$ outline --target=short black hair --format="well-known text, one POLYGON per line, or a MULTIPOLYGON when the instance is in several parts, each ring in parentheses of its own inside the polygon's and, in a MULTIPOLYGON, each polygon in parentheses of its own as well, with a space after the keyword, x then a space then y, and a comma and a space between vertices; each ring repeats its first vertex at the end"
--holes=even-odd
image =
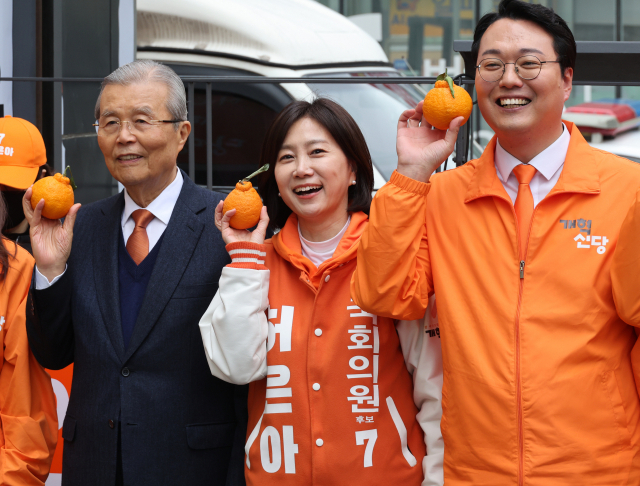
POLYGON ((274 172, 279 151, 292 125, 303 118, 313 119, 328 131, 342 150, 356 175, 356 184, 348 188, 348 212, 364 212, 368 215, 371 203, 374 180, 373 167, 369 150, 363 135, 356 122, 346 110, 334 101, 324 98, 317 98, 313 102, 295 101, 286 106, 279 114, 267 131, 262 147, 260 165, 270 164, 269 170, 265 172, 259 182, 258 188, 268 212, 270 220, 269 227, 273 230, 283 227, 292 211, 279 196, 274 172))
POLYGON ((573 35, 565 21, 550 8, 537 4, 531 4, 518 0, 501 0, 497 12, 488 13, 481 18, 476 27, 472 46, 473 64, 477 64, 480 42, 488 27, 498 20, 505 18, 513 20, 525 20, 535 23, 552 36, 554 49, 558 57, 561 71, 564 75, 567 68, 574 68, 576 57, 576 43, 573 35))

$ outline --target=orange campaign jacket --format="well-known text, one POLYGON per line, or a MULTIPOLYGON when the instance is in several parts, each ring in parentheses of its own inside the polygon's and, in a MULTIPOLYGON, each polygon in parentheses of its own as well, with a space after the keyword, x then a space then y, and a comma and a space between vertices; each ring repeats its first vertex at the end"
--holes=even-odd
POLYGON ((423 479, 422 460, 425 454, 424 434, 416 418, 417 410, 412 397, 412 379, 406 367, 393 321, 368 314, 360 310, 351 300, 349 288, 359 238, 367 223, 365 213, 353 213, 349 226, 333 257, 317 267, 301 254, 297 218, 293 214, 279 233, 265 243, 266 251, 265 264, 271 273, 269 292, 269 338, 267 342, 267 378, 250 383, 245 475, 248 485, 317 485, 332 486, 343 484, 419 486, 423 479))
MULTIPOLYGON (((612 288, 611 264, 622 225, 640 187, 640 165, 589 146, 573 123, 564 122, 572 134, 563 171, 554 189, 535 207, 524 263, 518 257, 518 233, 514 206, 497 176, 494 163, 495 137, 480 157, 456 169, 432 176, 430 183, 422 183, 395 173, 373 200, 370 222, 359 245, 357 267, 352 280, 352 295, 356 303, 369 312, 401 319, 412 319, 424 313, 430 293, 436 293, 444 367, 442 432, 445 444, 444 475, 446 486, 561 485, 640 485, 640 405, 629 355, 636 341, 634 330, 618 314, 612 288)), ((637 287, 618 288, 617 301, 639 297, 637 287)))
POLYGON ((6 279, 0 283, 0 341, 2 345, 2 358, 0 365, 0 483, 4 486, 30 486, 43 485, 48 475, 57 440, 58 426, 55 398, 50 378, 31 353, 27 338, 25 319, 25 308, 35 261, 27 251, 2 237, 2 242, 13 257, 9 256, 9 269, 6 279))
MULTIPOLYGON (((621 229, 612 264, 611 275, 612 279, 614 299, 620 316, 625 322, 636 327, 640 328, 640 189, 637 190, 633 204, 626 217, 621 229)), ((640 340, 638 340, 632 351, 631 355, 636 383, 640 390, 640 340)), ((636 330, 636 334, 640 334, 640 329, 636 330)))

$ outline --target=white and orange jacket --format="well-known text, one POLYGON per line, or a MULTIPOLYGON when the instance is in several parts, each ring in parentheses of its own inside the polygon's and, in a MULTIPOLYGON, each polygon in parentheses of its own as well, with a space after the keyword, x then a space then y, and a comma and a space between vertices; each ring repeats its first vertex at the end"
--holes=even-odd
POLYGON ((368 220, 364 213, 355 213, 333 257, 317 267, 302 255, 296 216, 292 215, 279 233, 264 244, 236 243, 227 246, 233 262, 223 270, 218 292, 200 323, 206 353, 213 375, 233 383, 251 383, 249 394, 249 416, 245 474, 248 485, 312 485, 365 484, 442 485, 442 441, 439 426, 440 419, 441 359, 439 337, 429 338, 422 319, 398 323, 397 332, 393 321, 362 312, 350 299, 349 283, 355 267, 358 242, 368 220), (414 391, 408 369, 422 386, 414 391), (425 441, 430 455, 425 457, 425 441))
POLYGON ((497 176, 494 161, 495 138, 480 157, 454 170, 435 175, 425 184, 395 173, 373 200, 370 222, 362 237, 352 284, 353 299, 365 310, 389 317, 409 319, 422 315, 432 293, 436 292, 444 368, 442 433, 445 441, 444 477, 446 486, 547 486, 551 485, 616 486, 640 484, 640 403, 633 373, 631 351, 637 339, 632 326, 640 326, 640 246, 639 165, 589 146, 573 124, 564 122, 572 135, 561 176, 553 189, 534 209, 525 258, 521 264, 518 252, 518 228, 513 204, 497 176), (626 250, 618 255, 619 242, 626 250))
POLYGON ((15 257, 9 256, 9 269, 5 280, 0 282, 0 341, 2 345, 0 365, 0 486, 43 486, 47 478, 57 441, 58 425, 55 397, 50 377, 38 363, 30 351, 26 332, 25 313, 28 292, 35 261, 27 251, 2 237, 2 242, 12 256, 16 250, 15 257))

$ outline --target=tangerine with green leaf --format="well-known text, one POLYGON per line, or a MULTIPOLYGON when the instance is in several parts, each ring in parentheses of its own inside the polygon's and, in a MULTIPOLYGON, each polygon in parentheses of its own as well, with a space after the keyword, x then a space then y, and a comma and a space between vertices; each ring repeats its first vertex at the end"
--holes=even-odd
POLYGON ((456 118, 461 116, 465 118, 460 126, 464 125, 469 119, 473 106, 472 99, 465 89, 454 84, 452 79, 446 72, 438 76, 434 88, 429 91, 425 97, 423 107, 423 112, 425 120, 434 127, 441 130, 447 130, 451 121, 456 118))
POLYGON ((260 196, 252 186, 251 182, 245 181, 241 181, 236 184, 236 188, 232 190, 225 200, 223 206, 223 214, 232 209, 236 209, 236 213, 231 218, 229 223, 232 228, 239 229, 247 229, 254 226, 259 222, 260 214, 263 205, 260 196))
POLYGON ((42 212, 42 216, 48 219, 59 219, 65 217, 74 203, 74 191, 76 187, 70 172, 70 168, 68 166, 63 174, 57 173, 53 176, 45 177, 35 182, 32 187, 31 205, 33 210, 41 199, 45 199, 45 204, 42 212), (66 177, 67 172, 69 172, 70 177, 66 177))
POLYGON ((231 218, 229 222, 230 226, 236 229, 247 229, 256 225, 259 221, 263 204, 259 195, 248 180, 258 174, 269 169, 269 164, 266 164, 255 172, 238 182, 235 187, 225 199, 223 206, 223 214, 232 209, 236 209, 236 213, 231 218))

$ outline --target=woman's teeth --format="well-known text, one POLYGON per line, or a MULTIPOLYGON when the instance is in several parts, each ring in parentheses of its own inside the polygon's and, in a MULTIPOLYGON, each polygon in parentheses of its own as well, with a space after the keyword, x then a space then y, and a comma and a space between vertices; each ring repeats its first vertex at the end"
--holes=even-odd
POLYGON ((319 191, 322 187, 323 186, 304 186, 306 187, 295 188, 294 191, 295 193, 300 195, 304 195, 312 193, 319 191))
POLYGON ((140 157, 139 155, 127 155, 119 157, 120 160, 131 160, 136 159, 140 157))
POLYGON ((500 102, 500 106, 505 107, 511 107, 519 105, 525 105, 530 103, 531 101, 527 99, 519 99, 515 98, 517 99, 500 99, 499 102, 500 102))

